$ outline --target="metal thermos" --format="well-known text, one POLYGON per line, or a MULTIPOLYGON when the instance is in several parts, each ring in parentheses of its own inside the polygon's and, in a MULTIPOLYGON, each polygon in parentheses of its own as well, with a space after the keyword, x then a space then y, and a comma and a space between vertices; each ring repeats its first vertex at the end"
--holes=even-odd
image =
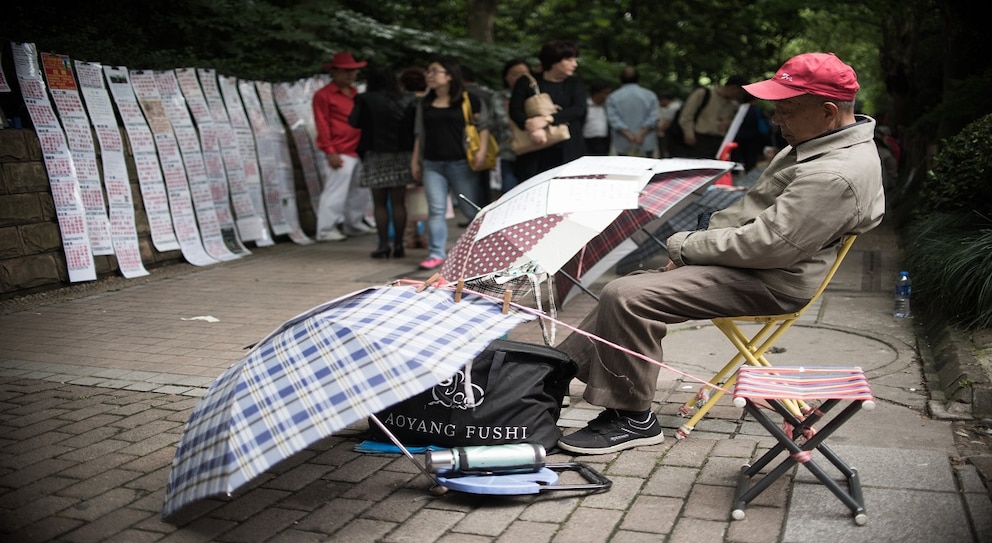
POLYGON ((425 460, 427 470, 433 473, 489 474, 503 474, 536 472, 545 466, 546 452, 542 445, 523 443, 488 446, 468 446, 449 449, 426 451, 425 460))

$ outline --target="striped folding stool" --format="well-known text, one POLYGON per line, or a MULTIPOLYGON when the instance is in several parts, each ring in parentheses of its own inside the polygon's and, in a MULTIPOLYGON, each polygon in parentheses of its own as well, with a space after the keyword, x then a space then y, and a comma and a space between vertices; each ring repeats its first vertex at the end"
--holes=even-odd
MULTIPOLYGON (((715 388, 704 386, 700 388, 696 397, 685 402, 679 409, 679 414, 690 419, 675 432, 675 437, 680 440, 686 438, 714 405, 722 398, 725 389, 731 388, 738 368, 744 365, 768 367, 772 365, 765 355, 784 334, 809 310, 825 291, 834 276, 849 253, 857 237, 853 235, 845 235, 837 247, 838 252, 833 264, 812 298, 804 307, 795 312, 778 315, 770 315, 727 317, 712 318, 712 322, 736 348, 737 352, 709 381, 715 388), (752 334, 747 333, 738 323, 758 324, 761 328, 752 334)), ((802 404, 794 405, 793 413, 801 414, 802 404)))
POLYGON ((858 472, 840 459, 824 442, 862 407, 870 411, 875 405, 866 377, 860 368, 822 367, 764 367, 742 366, 738 371, 734 394, 734 404, 744 409, 779 442, 753 464, 744 464, 739 475, 731 516, 737 521, 745 518, 744 507, 797 463, 805 467, 845 505, 850 509, 856 524, 864 525, 867 520, 858 472), (813 457, 814 449, 822 454, 847 480, 846 490, 816 463, 813 457), (789 403, 823 401, 818 407, 808 407, 798 418, 789 407, 789 403), (785 430, 771 421, 765 413, 767 406, 783 417, 790 430, 785 430), (775 468, 761 476, 755 477, 784 450, 789 454, 775 468), (843 401, 850 403, 832 418, 826 419, 827 413, 843 401), (827 423, 818 430, 812 426, 823 419, 827 423))

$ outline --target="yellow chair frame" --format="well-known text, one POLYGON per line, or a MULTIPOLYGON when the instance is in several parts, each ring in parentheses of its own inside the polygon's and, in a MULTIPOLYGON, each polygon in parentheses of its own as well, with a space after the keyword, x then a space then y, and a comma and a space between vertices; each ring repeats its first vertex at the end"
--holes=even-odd
MULTIPOLYGON (((686 423, 677 430, 676 439, 686 439, 695 426, 722 397, 726 389, 733 386, 736 381, 736 370, 744 364, 755 366, 771 366, 764 355, 785 332, 814 304, 825 290, 856 240, 857 235, 847 235, 842 238, 835 262, 810 301, 801 309, 792 313, 777 315, 726 317, 710 319, 713 323, 729 340, 739 352, 708 382, 715 387, 702 386, 696 397, 682 405, 679 410, 681 416, 689 416, 694 409, 698 409, 686 423), (748 337, 737 324, 738 322, 764 324, 754 336, 748 337)), ((798 416, 805 407, 800 401, 788 404, 790 410, 798 416)))

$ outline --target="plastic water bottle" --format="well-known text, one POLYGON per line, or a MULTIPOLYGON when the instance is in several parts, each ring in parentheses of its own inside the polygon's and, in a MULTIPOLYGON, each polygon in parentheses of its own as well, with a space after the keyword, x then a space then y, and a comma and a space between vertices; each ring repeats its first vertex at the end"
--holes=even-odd
POLYGON ((895 289, 894 306, 893 315, 897 318, 907 318, 911 316, 910 301, 912 286, 908 271, 900 271, 899 277, 896 282, 895 289))

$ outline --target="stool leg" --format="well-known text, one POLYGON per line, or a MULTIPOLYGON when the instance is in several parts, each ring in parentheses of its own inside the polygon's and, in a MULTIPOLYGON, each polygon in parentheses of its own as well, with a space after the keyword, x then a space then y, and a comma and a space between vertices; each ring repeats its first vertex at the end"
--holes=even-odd
MULTIPOLYGON (((724 389, 714 387, 707 400, 685 424, 681 426, 676 433, 676 438, 680 440, 686 438, 696 425, 723 396, 725 393, 724 389)), ((724 388, 733 387, 736 380, 736 373, 731 375, 727 381, 723 384, 724 388)))
MULTIPOLYGON (((815 424, 822 416, 828 412, 833 405, 832 403, 825 404, 819 412, 819 415, 811 415, 804 421, 798 419, 792 412, 775 402, 770 404, 775 411, 785 419, 793 428, 791 438, 793 442, 803 434, 804 428, 815 424)), ((749 476, 757 473, 778 456, 782 452, 787 450, 786 446, 781 442, 777 442, 771 449, 751 465, 751 470, 749 476)), ((747 402, 745 406, 746 411, 761 424, 760 416, 766 418, 757 406, 747 402), (751 404, 751 408, 747 407, 751 404)))
MULTIPOLYGON (((787 435, 784 431, 769 420, 754 403, 748 400, 744 408, 771 434, 778 440, 779 444, 767 453, 756 464, 743 466, 738 481, 731 517, 737 520, 744 518, 744 507, 795 464, 800 463, 808 470, 846 506, 851 510, 856 524, 863 525, 867 522, 860 482, 857 470, 849 467, 826 446, 822 442, 860 409, 860 402, 852 403, 801 447, 794 442, 814 421, 804 421, 794 428, 792 436, 787 435), (844 474, 850 490, 845 491, 811 458, 796 460, 815 449, 819 450, 844 474), (792 453, 770 472, 749 487, 750 479, 782 451, 782 446, 792 453)), ((769 404, 779 413, 797 422, 785 406, 774 400, 769 400, 769 404)), ((826 413, 838 401, 830 400, 821 407, 820 413, 826 413)))
MULTIPOLYGON (((773 342, 771 337, 758 347, 754 346, 775 328, 775 323, 767 323, 752 337, 748 338, 732 320, 714 319, 713 322, 724 334, 739 351, 709 382, 716 387, 722 385, 724 389, 732 387, 736 381, 736 371, 743 364, 748 364, 754 366, 771 366, 762 354, 773 342)), ((677 440, 685 439, 698 423, 721 398, 725 392, 719 388, 714 388, 709 397, 702 405, 698 405, 698 398, 684 403, 679 409, 680 415, 687 416, 695 410, 689 420, 676 431, 677 440)), ((781 334, 771 336, 776 337, 781 334)))
MULTIPOLYGON (((739 352, 735 359, 739 356, 743 358, 748 365, 759 367, 773 367, 764 355, 797 320, 799 316, 782 321, 774 321, 766 323, 754 336, 748 338, 733 320, 714 319, 713 321, 738 350, 739 352)), ((806 404, 800 400, 791 400, 785 399, 786 405, 798 416, 807 408, 806 404)))
MULTIPOLYGON (((735 511, 742 510, 751 501, 759 495, 794 465, 796 461, 790 454, 770 472, 755 482, 753 486, 748 487, 749 481, 785 449, 794 454, 798 448, 789 436, 764 415, 755 404, 748 400, 744 409, 771 434, 777 439, 778 444, 766 453, 756 462, 749 466, 743 466, 735 498, 735 511)), ((735 519, 739 515, 733 512, 735 519)))

